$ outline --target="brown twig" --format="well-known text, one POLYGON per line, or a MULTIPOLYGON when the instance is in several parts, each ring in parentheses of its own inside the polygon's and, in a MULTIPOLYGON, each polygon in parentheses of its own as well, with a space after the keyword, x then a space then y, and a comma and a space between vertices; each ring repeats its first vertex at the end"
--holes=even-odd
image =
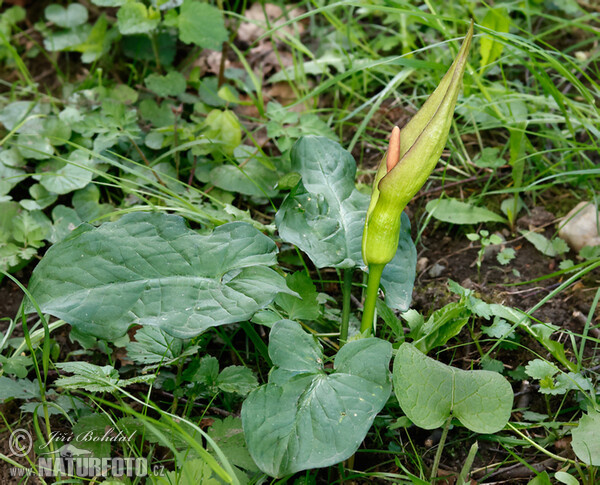
POLYGON ((521 478, 525 478, 533 476, 542 471, 550 469, 557 464, 556 460, 550 458, 539 463, 528 466, 521 464, 517 464, 506 467, 504 467, 489 475, 486 475, 487 467, 482 469, 476 470, 470 474, 476 479, 485 476, 487 480, 493 479, 501 481, 509 481, 521 478))
POLYGON ((137 144, 133 139, 132 137, 128 137, 130 141, 135 148, 138 153, 157 180, 160 184, 166 187, 166 185, 161 179, 154 169, 151 167, 150 163, 140 148, 137 144))
POLYGON ((479 180, 483 180, 487 181, 487 179, 491 178, 493 174, 489 174, 483 177, 483 179, 480 178, 480 174, 475 175, 466 179, 445 184, 441 186, 437 187, 424 191, 419 192, 413 199, 413 200, 439 192, 452 187, 458 186, 479 180))
POLYGON ((194 177, 197 164, 197 155, 194 155, 193 162, 190 174, 188 180, 188 186, 191 186, 193 182, 194 177))

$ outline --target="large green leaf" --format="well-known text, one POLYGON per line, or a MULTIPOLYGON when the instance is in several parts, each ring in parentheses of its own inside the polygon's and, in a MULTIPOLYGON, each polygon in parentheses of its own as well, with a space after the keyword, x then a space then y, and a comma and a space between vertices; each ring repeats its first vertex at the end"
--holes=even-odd
POLYGON ((598 437, 600 434, 600 411, 591 410, 579 420, 579 425, 572 432, 572 446, 575 453, 580 460, 589 465, 600 466, 600 441, 598 437))
POLYGON ((183 219, 177 216, 154 213, 132 213, 124 216, 116 222, 106 223, 97 228, 84 223, 49 250, 33 272, 29 289, 42 311, 63 319, 83 332, 102 338, 113 339, 123 335, 132 324, 157 326, 174 337, 187 338, 197 335, 211 327, 248 319, 259 309, 271 303, 279 292, 290 292, 283 277, 268 267, 276 262, 277 248, 273 241, 248 224, 239 222, 222 225, 209 235, 202 236, 186 227, 183 219))
POLYGON ((402 215, 398 249, 395 256, 384 268, 381 278, 380 283, 384 290, 386 304, 390 307, 403 312, 409 309, 412 298, 412 292, 414 284, 416 267, 417 254, 416 249, 411 237, 411 230, 410 221, 407 215, 403 211, 402 215))
POLYGON ((245 436, 251 456, 262 471, 272 476, 281 476, 306 469, 329 466, 347 459, 356 451, 372 424, 373 420, 388 399, 391 389, 388 367, 392 349, 390 343, 376 338, 371 338, 348 342, 336 355, 333 373, 327 374, 324 369, 322 348, 313 337, 302 330, 299 324, 288 320, 282 320, 274 325, 270 333, 269 354, 275 366, 269 377, 269 383, 252 392, 243 404, 242 417, 245 436))
POLYGON ((362 263, 361 242, 368 197, 355 189, 354 181, 356 172, 356 164, 351 154, 336 143, 324 137, 308 136, 299 139, 293 147, 291 152, 292 170, 301 174, 302 180, 296 189, 285 199, 276 215, 276 223, 282 238, 298 247, 306 253, 317 267, 331 267, 350 268, 362 263))
MULTIPOLYGON (((351 154, 335 142, 325 137, 307 136, 298 139, 291 152, 292 170, 301 174, 302 180, 284 201, 276 215, 276 223, 282 239, 295 245, 307 254, 317 267, 351 268, 363 265, 361 250, 362 235, 369 197, 355 189, 356 164, 351 154)), ((409 308, 415 276, 416 250, 410 236, 410 220, 403 214, 398 250, 393 260, 386 267, 380 280, 386 295, 386 303, 391 307, 404 312, 409 308)))
POLYGON ((426 356, 409 343, 403 343, 399 348, 395 359, 393 372, 394 390, 401 408, 411 421, 421 428, 432 429, 440 427, 451 415, 459 419, 464 426, 473 431, 480 433, 495 433, 505 426, 510 416, 513 400, 513 391, 508 381, 496 372, 486 371, 466 371, 451 367, 426 356))

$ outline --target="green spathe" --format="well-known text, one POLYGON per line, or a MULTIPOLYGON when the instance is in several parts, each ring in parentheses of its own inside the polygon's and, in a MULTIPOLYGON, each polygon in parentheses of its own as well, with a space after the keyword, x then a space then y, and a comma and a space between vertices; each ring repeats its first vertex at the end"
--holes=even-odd
POLYGON ((458 55, 450 68, 436 89, 423 106, 398 135, 396 128, 391 141, 388 154, 381 163, 374 182, 372 197, 367 214, 362 244, 363 261, 368 265, 385 265, 393 258, 396 252, 399 237, 401 212, 426 181, 440 157, 447 140, 473 34, 472 23, 458 55))

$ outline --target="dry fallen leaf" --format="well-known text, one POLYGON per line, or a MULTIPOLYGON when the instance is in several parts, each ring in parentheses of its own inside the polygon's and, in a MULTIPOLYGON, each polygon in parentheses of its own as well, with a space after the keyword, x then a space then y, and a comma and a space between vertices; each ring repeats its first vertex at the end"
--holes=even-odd
MULTIPOLYGON (((286 14, 282 8, 276 5, 268 3, 263 5, 256 1, 250 8, 246 10, 244 15, 247 21, 241 23, 237 32, 237 39, 242 42, 249 44, 254 42, 269 29, 277 28, 287 22, 287 20, 297 17, 306 11, 300 8, 291 8, 286 14)), ((299 35, 304 32, 305 26, 300 22, 294 22, 293 26, 288 24, 277 31, 281 34, 299 35)))

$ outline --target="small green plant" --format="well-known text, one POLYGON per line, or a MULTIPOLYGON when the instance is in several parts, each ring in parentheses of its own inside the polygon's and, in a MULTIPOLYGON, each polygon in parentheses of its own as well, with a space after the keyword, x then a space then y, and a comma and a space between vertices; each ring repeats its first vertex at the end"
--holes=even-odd
MULTIPOLYGON (((490 246, 502 244, 504 241, 498 234, 490 234, 488 230, 481 229, 478 233, 469 233, 466 235, 469 240, 474 242, 478 241, 481 245, 477 255, 476 263, 477 267, 478 275, 480 275, 481 266, 483 261, 486 250, 490 246)), ((511 252, 505 252, 502 257, 498 257, 498 261, 502 264, 507 264, 514 256, 514 249, 511 256, 511 252)))

